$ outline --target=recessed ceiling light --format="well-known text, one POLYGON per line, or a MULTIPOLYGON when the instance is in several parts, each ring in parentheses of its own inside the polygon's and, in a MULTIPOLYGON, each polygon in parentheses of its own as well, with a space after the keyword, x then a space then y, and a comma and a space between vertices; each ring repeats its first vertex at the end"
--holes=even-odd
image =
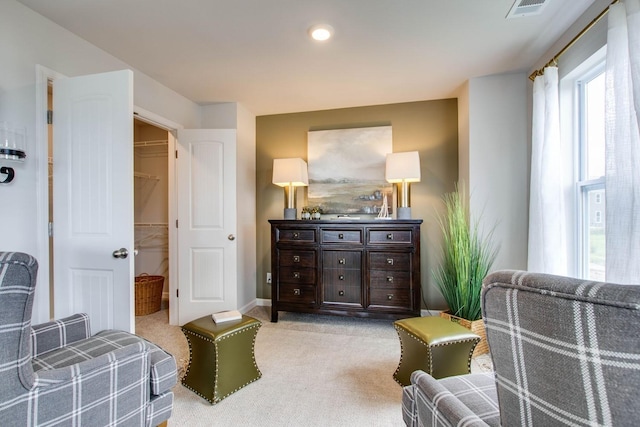
POLYGON ((325 41, 332 37, 334 30, 330 25, 323 24, 315 25, 309 28, 308 33, 314 40, 319 41, 325 41))

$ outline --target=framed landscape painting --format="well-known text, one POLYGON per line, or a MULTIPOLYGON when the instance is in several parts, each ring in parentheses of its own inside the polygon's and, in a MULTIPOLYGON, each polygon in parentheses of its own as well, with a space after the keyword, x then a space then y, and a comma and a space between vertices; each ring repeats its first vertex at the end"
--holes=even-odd
POLYGON ((308 131, 308 175, 309 179, 308 196, 308 206, 320 206, 323 214, 340 214, 354 216, 361 215, 377 215, 382 207, 384 196, 386 195, 390 206, 392 198, 392 185, 385 180, 385 168, 386 154, 392 153, 392 126, 380 126, 374 127, 330 130, 308 131))

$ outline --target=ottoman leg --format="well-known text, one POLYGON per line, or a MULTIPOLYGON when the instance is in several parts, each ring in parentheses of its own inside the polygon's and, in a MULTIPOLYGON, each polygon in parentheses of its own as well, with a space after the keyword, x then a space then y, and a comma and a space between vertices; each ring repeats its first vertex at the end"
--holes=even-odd
POLYGON ((215 375, 215 368, 217 364, 216 349, 214 344, 190 333, 185 333, 189 346, 190 353, 188 366, 182 380, 182 384, 187 388, 199 395, 210 403, 215 403, 214 399, 216 378, 215 375))
POLYGON ((217 378, 215 394, 216 401, 221 400, 240 389, 257 380, 261 377, 261 373, 256 363, 254 351, 255 340, 259 327, 257 326, 235 333, 219 342, 218 347, 219 351, 218 355, 217 378))
POLYGON ((429 346, 401 329, 397 329, 401 347, 401 354, 399 364, 393 376, 396 382, 403 386, 407 386, 411 384, 410 377, 413 372, 417 370, 422 370, 430 374, 432 373, 432 364, 430 350, 429 346))
POLYGON ((468 341, 454 342, 431 347, 432 369, 431 375, 437 379, 446 377, 466 374, 470 373, 470 366, 472 354, 479 340, 470 340, 468 341))

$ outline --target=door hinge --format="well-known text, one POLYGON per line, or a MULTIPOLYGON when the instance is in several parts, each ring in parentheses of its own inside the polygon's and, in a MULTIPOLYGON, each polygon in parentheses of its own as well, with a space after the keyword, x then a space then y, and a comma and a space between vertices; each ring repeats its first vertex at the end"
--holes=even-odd
POLYGON ((177 160, 178 156, 178 150, 175 150, 175 157, 177 160))
POLYGON ((53 111, 51 110, 47 110, 47 124, 51 125, 52 123, 53 125, 53 111))
POLYGON ((178 299, 179 295, 179 289, 176 289, 176 296, 178 299))
POLYGON ((48 233, 49 237, 52 237, 53 235, 53 224, 52 222, 48 222, 48 233))
POLYGON ((179 227, 178 223, 178 219, 176 219, 175 222, 175 227, 178 228, 179 227))

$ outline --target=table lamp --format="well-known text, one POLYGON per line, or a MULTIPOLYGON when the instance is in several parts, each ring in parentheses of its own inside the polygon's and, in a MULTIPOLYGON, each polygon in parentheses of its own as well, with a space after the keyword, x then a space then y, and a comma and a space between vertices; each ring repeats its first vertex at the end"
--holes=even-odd
POLYGON ((307 163, 300 158, 286 158, 284 159, 274 159, 273 164, 273 176, 272 183, 276 185, 284 188, 285 194, 285 200, 284 219, 297 219, 296 202, 296 187, 301 186, 308 186, 308 178, 307 163))
POLYGON ((416 182, 420 182, 421 175, 419 154, 416 150, 411 152, 389 153, 386 157, 386 170, 385 177, 388 182, 397 184, 398 198, 397 219, 411 219, 410 196, 410 183, 416 182))

